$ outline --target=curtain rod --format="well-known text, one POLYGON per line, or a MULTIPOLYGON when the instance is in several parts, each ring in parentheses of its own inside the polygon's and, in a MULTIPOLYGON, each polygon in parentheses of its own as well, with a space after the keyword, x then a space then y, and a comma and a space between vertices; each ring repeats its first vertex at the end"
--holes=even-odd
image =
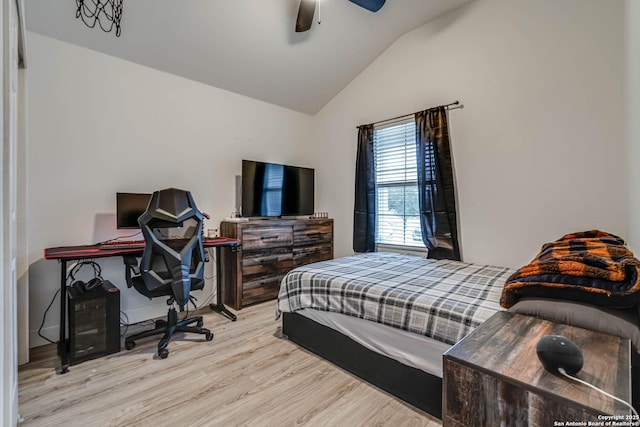
MULTIPOLYGON (((446 110, 461 109, 465 106, 458 101, 454 101, 454 102, 435 107, 431 107, 434 108, 445 107, 446 110)), ((409 113, 411 114, 407 114, 384 120, 371 123, 371 124, 375 125, 387 122, 389 122, 409 117, 414 116, 415 113, 409 113)), ((367 126, 365 125, 361 125, 356 127, 359 128, 362 126, 367 126)))

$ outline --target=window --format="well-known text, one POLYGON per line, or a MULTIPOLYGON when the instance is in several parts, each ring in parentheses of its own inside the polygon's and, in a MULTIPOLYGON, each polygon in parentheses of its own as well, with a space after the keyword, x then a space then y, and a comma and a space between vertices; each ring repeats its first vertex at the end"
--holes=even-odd
POLYGON ((416 156, 415 129, 415 123, 412 118, 400 123, 396 122, 391 125, 381 126, 374 128, 374 157, 377 189, 376 194, 377 212, 376 245, 387 245, 417 247, 424 248, 420 226, 416 156))
POLYGON ((261 204, 261 213, 263 213, 267 216, 278 216, 282 211, 282 205, 283 193, 282 193, 284 177, 284 165, 267 163, 265 166, 263 187, 262 191, 263 197, 261 204))

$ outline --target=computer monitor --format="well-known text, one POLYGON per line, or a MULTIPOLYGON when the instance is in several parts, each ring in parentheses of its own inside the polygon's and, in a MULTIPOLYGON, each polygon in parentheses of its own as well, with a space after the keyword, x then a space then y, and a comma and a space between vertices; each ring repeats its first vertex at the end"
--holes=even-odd
POLYGON ((117 229, 132 229, 139 228, 138 219, 146 210, 151 196, 149 193, 116 193, 116 207, 117 229))

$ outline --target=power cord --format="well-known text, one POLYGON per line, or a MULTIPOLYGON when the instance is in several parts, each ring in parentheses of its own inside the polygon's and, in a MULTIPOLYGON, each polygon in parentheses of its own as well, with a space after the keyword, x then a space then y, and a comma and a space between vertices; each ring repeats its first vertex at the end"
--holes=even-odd
POLYGON ((185 314, 180 321, 182 321, 186 320, 189 316, 189 301, 194 306, 194 310, 197 310, 198 308, 196 305, 195 301, 197 301, 197 298, 193 296, 190 296, 189 299, 190 300, 186 302, 185 307, 185 314))
POLYGON ((40 337, 44 339, 50 343, 55 343, 55 342, 42 334, 42 329, 44 325, 47 313, 53 304, 57 296, 60 292, 59 288, 55 293, 51 301, 45 311, 43 315, 42 321, 39 328, 37 332, 40 337))
POLYGON ((99 242, 96 244, 103 244, 115 241, 132 238, 137 236, 143 232, 141 230, 133 234, 122 236, 117 237, 99 242))
MULTIPOLYGON (((215 257, 215 252, 211 249, 213 248, 207 248, 206 250, 208 254, 209 260, 215 264, 217 261, 215 257)), ((210 277, 204 276, 205 279, 210 280, 215 278, 216 277, 215 274, 214 275, 210 277)))
POLYGON ((120 312, 120 323, 121 331, 120 336, 126 335, 129 325, 129 320, 128 316, 125 312, 121 311, 120 312), (125 329, 123 331, 122 327, 123 328, 125 329))
POLYGON ((558 368, 559 373, 572 380, 578 382, 591 388, 629 407, 635 416, 636 421, 639 417, 638 414, 631 404, 617 397, 610 394, 587 382, 575 377, 568 374, 566 372, 563 368, 558 368))
POLYGON ((121 336, 125 336, 128 331, 128 328, 131 326, 141 325, 147 323, 151 324, 155 323, 155 321, 151 319, 141 321, 133 323, 129 323, 129 319, 127 314, 125 312, 121 311, 120 312, 120 327, 125 329, 123 331, 121 328, 121 336))
MULTIPOLYGON (((217 292, 216 286, 214 284, 214 289, 212 293, 207 296, 200 305, 199 307, 194 304, 194 306, 197 310, 206 306, 212 303, 214 297, 216 296, 217 292)), ((209 256, 210 261, 214 262, 217 262, 213 248, 205 248, 209 256)), ((204 276, 204 280, 213 280, 215 284, 216 277, 215 270, 213 276, 204 276)))

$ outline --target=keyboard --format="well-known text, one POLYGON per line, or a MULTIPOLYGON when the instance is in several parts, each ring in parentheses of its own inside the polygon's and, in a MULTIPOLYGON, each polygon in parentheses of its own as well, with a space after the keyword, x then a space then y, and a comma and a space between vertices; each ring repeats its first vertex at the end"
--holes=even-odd
POLYGON ((104 242, 98 244, 99 249, 104 250, 129 249, 127 248, 143 248, 145 245, 145 240, 114 240, 110 241, 104 242))

